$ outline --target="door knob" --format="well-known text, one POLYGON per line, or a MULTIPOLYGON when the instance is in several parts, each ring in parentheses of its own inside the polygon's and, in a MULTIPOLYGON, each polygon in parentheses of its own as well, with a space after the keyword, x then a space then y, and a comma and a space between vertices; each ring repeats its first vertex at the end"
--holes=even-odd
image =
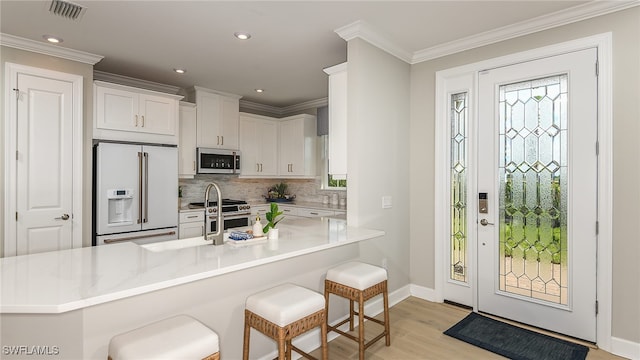
POLYGON ((62 216, 54 218, 56 220, 68 220, 70 218, 69 214, 63 214, 62 216))
POLYGON ((488 220, 484 219, 481 219, 480 222, 481 225, 484 226, 490 225, 494 225, 493 223, 489 223, 488 220))

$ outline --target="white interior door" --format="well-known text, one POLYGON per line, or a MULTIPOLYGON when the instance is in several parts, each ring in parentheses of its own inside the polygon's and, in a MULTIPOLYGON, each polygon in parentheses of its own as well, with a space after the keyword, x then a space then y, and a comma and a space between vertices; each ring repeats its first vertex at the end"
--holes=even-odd
POLYGON ((481 72, 479 76, 478 192, 487 196, 487 213, 478 210, 478 310, 591 341, 596 340, 597 152, 597 49, 589 49, 481 72))
POLYGON ((17 78, 19 93, 17 101, 16 212, 16 255, 73 248, 73 143, 73 86, 71 82, 28 74, 18 73, 17 78))

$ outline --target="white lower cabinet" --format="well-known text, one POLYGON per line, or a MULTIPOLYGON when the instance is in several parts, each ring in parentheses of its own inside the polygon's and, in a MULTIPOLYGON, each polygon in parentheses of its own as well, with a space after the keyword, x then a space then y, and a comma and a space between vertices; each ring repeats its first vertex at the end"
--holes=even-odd
POLYGON ((324 210, 312 209, 304 208, 301 208, 297 209, 297 216, 306 217, 319 217, 328 216, 332 216, 336 213, 332 210, 324 210))
MULTIPOLYGON (((323 217, 345 214, 347 212, 322 209, 301 207, 288 205, 279 204, 279 210, 283 212, 283 216, 287 219, 323 217)), ((259 212, 262 224, 266 224, 266 220, 265 213, 270 210, 270 204, 261 204, 259 205, 252 205, 251 211, 252 225, 255 221, 259 212)))
POLYGON ((178 238, 180 239, 204 236, 204 220, 205 216, 203 209, 195 209, 193 210, 186 210, 180 211, 179 226, 179 231, 178 238))

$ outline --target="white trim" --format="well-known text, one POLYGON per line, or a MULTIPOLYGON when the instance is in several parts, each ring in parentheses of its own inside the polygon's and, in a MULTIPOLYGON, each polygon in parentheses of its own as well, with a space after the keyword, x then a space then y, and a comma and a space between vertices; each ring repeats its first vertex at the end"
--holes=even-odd
POLYGON ((396 41, 391 40, 388 36, 374 29, 367 23, 362 20, 359 20, 334 30, 340 37, 346 41, 356 38, 360 38, 383 50, 405 62, 410 63, 412 62, 412 53, 404 49, 397 45, 396 41))
POLYGON ((623 339, 614 337, 611 337, 611 353, 616 355, 630 359, 636 360, 640 359, 640 343, 638 343, 623 339))
POLYGON ((180 87, 149 81, 121 75, 94 70, 93 79, 105 82, 113 83, 143 89, 159 92, 172 94, 173 95, 177 94, 181 89, 180 87))
POLYGON ((285 107, 279 107, 263 104, 241 99, 240 104, 241 111, 251 110, 269 114, 278 117, 286 117, 302 110, 313 109, 328 105, 328 100, 326 97, 285 107))
POLYGON ((83 209, 83 158, 84 148, 83 125, 83 76, 38 68, 7 62, 5 66, 5 97, 4 101, 5 107, 4 121, 5 137, 5 165, 4 169, 5 179, 4 195, 5 199, 5 216, 4 256, 15 256, 17 252, 16 241, 12 241, 16 236, 16 221, 15 217, 17 202, 16 180, 15 176, 10 176, 16 174, 17 128, 17 108, 12 89, 17 88, 16 82, 18 73, 47 77, 72 83, 73 93, 72 97, 73 127, 73 190, 72 215, 73 226, 72 235, 72 248, 82 247, 83 209))
MULTIPOLYGON (((599 64, 598 93, 598 137, 600 153, 598 160, 598 209, 599 227, 597 276, 597 296, 599 303, 599 314, 597 318, 597 343, 600 348, 611 353, 612 290, 611 286, 612 272, 613 209, 612 198, 613 153, 612 124, 613 119, 612 98, 612 33, 606 33, 496 58, 436 72, 436 120, 436 131, 435 135, 436 147, 436 165, 434 176, 436 197, 435 208, 439 209, 447 205, 447 199, 439 196, 448 185, 442 173, 448 171, 448 164, 443 164, 442 153, 448 149, 447 144, 443 144, 445 132, 442 125, 438 126, 439 120, 448 109, 443 109, 445 103, 443 93, 445 78, 470 73, 476 73, 485 69, 499 67, 590 48, 597 47, 599 64)), ((442 237, 448 227, 448 219, 443 219, 436 210, 435 221, 435 287, 434 291, 436 301, 441 301, 443 294, 444 275, 442 269, 444 246, 447 236, 442 237)), ((472 286, 477 289, 475 282, 472 286)))
POLYGON ((443 302, 442 298, 438 299, 436 292, 434 289, 421 286, 412 284, 409 284, 411 297, 412 296, 428 301, 433 302, 443 302))
POLYGON ((94 65, 103 59, 103 56, 77 50, 71 49, 27 39, 4 33, 0 33, 0 45, 51 56, 57 57, 88 64, 94 65))

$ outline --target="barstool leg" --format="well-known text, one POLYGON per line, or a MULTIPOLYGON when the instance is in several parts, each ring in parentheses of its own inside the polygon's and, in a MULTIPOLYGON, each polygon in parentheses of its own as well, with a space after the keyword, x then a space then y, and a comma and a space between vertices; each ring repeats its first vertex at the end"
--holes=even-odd
POLYGON ((278 341, 277 339, 278 345, 278 359, 281 360, 290 359, 290 355, 289 357, 286 356, 287 350, 287 348, 285 338, 282 330, 281 328, 278 332, 278 341))
POLYGON ((359 303, 358 324, 359 328, 359 359, 364 360, 365 345, 364 328, 364 299, 363 292, 360 292, 358 301, 359 303))
POLYGON ((243 353, 243 360, 248 360, 249 358, 249 348, 250 336, 249 315, 248 313, 245 309, 245 319, 244 332, 243 353))
POLYGON ((385 288, 383 294, 384 317, 385 329, 385 333, 386 333, 385 337, 386 347, 390 346, 390 329, 389 316, 388 297, 388 293, 387 288, 385 283, 385 288))
MULTIPOLYGON (((325 320, 325 321, 321 326, 321 336, 322 360, 328 360, 328 351, 327 336, 328 328, 327 321, 329 320, 325 320)), ((328 319, 328 312, 325 312, 325 319, 328 319)), ((327 306, 328 308, 328 304, 327 302, 327 306)))
POLYGON ((353 300, 349 300, 350 306, 350 325, 349 330, 352 331, 354 330, 354 302, 353 300))

